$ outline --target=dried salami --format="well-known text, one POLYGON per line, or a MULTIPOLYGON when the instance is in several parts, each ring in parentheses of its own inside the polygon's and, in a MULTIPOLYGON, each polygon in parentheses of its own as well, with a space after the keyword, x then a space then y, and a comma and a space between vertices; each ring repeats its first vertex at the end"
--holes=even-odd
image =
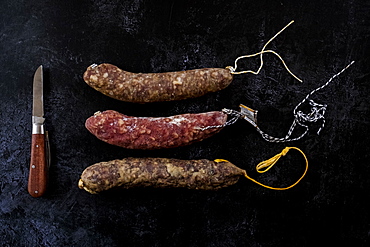
POLYGON ((205 159, 197 160, 185 160, 162 158, 127 158, 120 160, 114 160, 106 162, 101 162, 88 167, 84 170, 78 184, 79 188, 84 189, 89 192, 95 194, 116 187, 126 188, 143 187, 166 188, 184 188, 200 190, 215 190, 235 184, 246 172, 227 161, 223 160, 210 161, 205 159))
POLYGON ((104 63, 99 65, 93 64, 87 68, 83 76, 85 82, 94 89, 110 97, 123 101, 141 103, 180 100, 197 97, 201 96, 205 94, 218 91, 227 87, 232 82, 234 74, 242 74, 247 73, 258 74, 262 68, 263 64, 263 53, 271 53, 277 56, 291 75, 301 82, 288 68, 280 55, 274 51, 266 48, 268 44, 282 32, 286 28, 294 22, 292 21, 265 43, 261 51, 253 54, 240 56, 235 61, 234 66, 228 66, 225 68, 206 68, 172 72, 158 73, 134 73, 125 71, 112 64, 104 63), (237 64, 240 59, 253 57, 260 56, 260 65, 257 71, 249 70, 237 71, 237 64))
POLYGON ((221 111, 216 111, 194 114, 184 114, 167 117, 136 117, 128 116, 112 110, 108 110, 103 112, 98 112, 86 120, 85 126, 89 131, 99 139, 110 144, 130 149, 151 149, 172 148, 186 145, 203 140, 219 132, 227 120, 227 115, 221 111))
POLYGON ((183 71, 160 73, 133 73, 125 71, 112 64, 104 63, 99 65, 94 64, 88 67, 83 76, 85 82, 94 89, 112 98, 128 102, 141 103, 180 100, 191 98, 198 97, 211 92, 215 92, 225 88, 231 83, 233 77, 229 69, 217 68, 208 68, 183 71))

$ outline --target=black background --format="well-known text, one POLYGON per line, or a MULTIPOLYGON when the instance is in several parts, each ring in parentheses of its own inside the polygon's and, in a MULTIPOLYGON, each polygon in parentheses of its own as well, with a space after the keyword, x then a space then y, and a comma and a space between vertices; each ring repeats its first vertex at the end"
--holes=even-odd
MULTIPOLYGON (((368 134, 369 130, 369 65, 370 1, 163 1, 23 1, 0 1, 0 92, 0 243, 4 246, 315 246, 319 244, 361 246, 368 245, 370 232, 369 197, 370 179, 368 134), (309 134, 301 140, 286 144, 267 143, 247 122, 241 120, 207 140, 186 147, 154 151, 128 150, 103 143, 90 134, 84 127, 85 120, 95 112, 111 109, 133 116, 167 116, 185 113, 197 113, 227 108, 237 110, 240 103, 259 110, 259 126, 273 136, 284 136, 293 120, 292 109, 312 90, 323 84, 354 59, 356 63, 312 99, 328 105, 325 128, 316 136, 321 121, 311 124, 309 134), (275 191, 263 188, 243 178, 235 185, 215 192, 178 189, 138 189, 92 195, 76 187, 80 174, 88 166, 101 161, 129 157, 164 157, 186 159, 227 159, 248 172, 250 176, 266 184, 279 187, 292 184, 304 171, 304 162, 298 152, 292 151, 267 173, 259 175, 254 169, 258 163, 280 152, 286 146, 297 146, 305 152, 309 160, 309 169, 305 178, 295 187, 286 191, 275 191), (291 20, 296 21, 268 46, 280 54, 294 73, 304 80, 302 84, 290 76, 275 55, 265 55, 265 65, 259 75, 247 74, 236 76, 228 88, 199 98, 175 102, 136 104, 116 101, 97 92, 84 83, 81 75, 90 64, 108 62, 132 72, 162 72, 233 65, 237 56, 259 52, 265 43, 291 20), (41 63, 45 69, 45 84, 44 88, 46 127, 50 134, 52 158, 48 194, 35 200, 27 192, 31 134, 32 80, 35 71, 41 63)), ((242 67, 257 70, 259 58, 243 60, 242 67)))

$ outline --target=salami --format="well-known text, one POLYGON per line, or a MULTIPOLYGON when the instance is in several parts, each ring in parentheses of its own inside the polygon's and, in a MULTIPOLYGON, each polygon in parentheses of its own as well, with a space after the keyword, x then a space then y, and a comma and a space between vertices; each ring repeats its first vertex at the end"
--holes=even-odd
POLYGON ((112 98, 128 102, 141 103, 167 101, 180 100, 197 97, 226 88, 231 82, 233 77, 229 69, 215 68, 208 68, 183 71, 160 73, 133 73, 125 71, 112 64, 104 63, 99 65, 94 64, 88 67, 83 76, 85 82, 94 89, 112 98))
POLYGON ((219 132, 227 120, 227 115, 221 111, 216 111, 194 114, 184 114, 167 117, 136 117, 128 116, 112 110, 108 110, 103 112, 98 112, 86 120, 85 126, 89 131, 99 139, 110 144, 130 149, 149 149, 172 148, 186 145, 203 140, 219 132))
POLYGON ((294 149, 300 152, 303 156, 306 163, 306 167, 304 173, 296 182, 289 186, 285 187, 273 187, 263 184, 248 176, 246 171, 235 166, 227 160, 219 159, 212 161, 206 159, 194 160, 185 160, 165 158, 127 158, 119 160, 118 159, 106 162, 101 162, 87 167, 82 173, 78 184, 79 188, 87 191, 92 194, 96 194, 100 192, 119 187, 127 189, 137 187, 172 188, 185 188, 199 190, 216 190, 233 185, 238 182, 239 178, 242 176, 263 187, 275 190, 286 190, 291 188, 298 184, 303 178, 307 172, 308 168, 308 161, 303 151, 295 147, 285 147, 282 152, 267 160, 259 163, 256 168, 259 173, 263 173, 271 169, 281 157, 286 155, 290 149, 294 149))
POLYGON ((292 21, 276 34, 265 44, 260 52, 248 55, 239 56, 235 61, 234 66, 228 66, 225 68, 206 68, 172 72, 158 73, 134 73, 125 71, 112 64, 104 63, 99 65, 95 64, 90 65, 84 73, 83 78, 87 84, 96 90, 110 97, 123 101, 140 103, 181 100, 191 98, 199 97, 208 93, 215 92, 224 89, 232 82, 234 74, 242 74, 246 73, 259 74, 263 65, 263 53, 271 53, 277 56, 282 62, 288 72, 299 81, 302 81, 291 72, 280 55, 274 51, 266 49, 267 45, 285 29, 295 21, 292 21), (260 65, 257 71, 250 70, 237 71, 237 64, 240 59, 254 57, 260 56, 260 65))
POLYGON ((116 187, 126 188, 143 187, 166 188, 185 188, 199 190, 217 190, 235 184, 246 172, 227 161, 223 160, 210 161, 205 159, 197 160, 185 160, 162 158, 128 158, 120 160, 116 160, 98 163, 88 167, 84 170, 78 184, 79 188, 86 190, 90 193, 95 194, 116 187))

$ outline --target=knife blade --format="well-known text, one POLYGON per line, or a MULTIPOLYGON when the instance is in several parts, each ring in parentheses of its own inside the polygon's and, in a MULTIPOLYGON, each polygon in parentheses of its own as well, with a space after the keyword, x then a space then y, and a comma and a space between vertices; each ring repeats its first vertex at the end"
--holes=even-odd
POLYGON ((32 122, 32 134, 31 149, 30 168, 28 182, 28 190, 29 194, 33 197, 40 197, 45 193, 47 186, 49 163, 50 155, 48 158, 49 148, 48 141, 48 137, 47 133, 44 128, 44 123, 45 119, 44 116, 43 93, 43 67, 41 64, 36 71, 34 75, 33 84, 33 99, 32 122))

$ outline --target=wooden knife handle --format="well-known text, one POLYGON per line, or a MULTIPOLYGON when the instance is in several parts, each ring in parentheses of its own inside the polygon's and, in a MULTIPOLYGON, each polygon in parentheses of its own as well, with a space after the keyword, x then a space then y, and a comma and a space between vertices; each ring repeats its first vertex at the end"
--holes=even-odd
POLYGON ((31 158, 30 163, 30 169, 28 183, 28 190, 29 194, 33 197, 40 197, 45 193, 47 185, 48 175, 48 168, 46 156, 45 141, 45 134, 32 134, 31 158))

